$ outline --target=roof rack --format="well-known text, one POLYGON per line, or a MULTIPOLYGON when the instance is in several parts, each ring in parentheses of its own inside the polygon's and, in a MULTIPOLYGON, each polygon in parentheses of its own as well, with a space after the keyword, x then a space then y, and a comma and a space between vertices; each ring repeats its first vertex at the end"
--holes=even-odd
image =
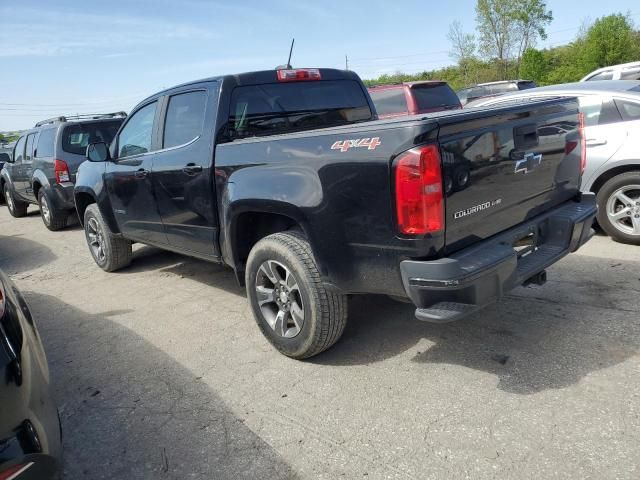
POLYGON ((43 125, 50 124, 66 122, 70 120, 93 120, 110 118, 121 117, 123 118, 127 116, 126 112, 121 111, 119 112, 108 113, 102 114, 86 114, 70 116, 63 116, 55 117, 38 122, 35 125, 35 127, 39 127, 43 125))

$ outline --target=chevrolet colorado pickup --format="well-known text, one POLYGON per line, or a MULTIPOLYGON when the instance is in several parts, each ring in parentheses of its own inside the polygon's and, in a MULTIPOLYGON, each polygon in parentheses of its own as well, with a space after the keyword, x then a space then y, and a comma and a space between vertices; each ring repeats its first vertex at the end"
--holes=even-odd
POLYGON ((101 268, 109 272, 129 265, 135 241, 230 266, 245 289, 256 321, 266 338, 282 353, 293 358, 308 358, 330 347, 341 337, 347 320, 348 294, 373 293, 408 299, 415 304, 417 319, 439 322, 456 320, 501 297, 507 291, 523 284, 544 282, 546 268, 590 239, 596 208, 593 195, 579 193, 585 151, 576 99, 556 99, 487 110, 473 110, 379 120, 366 88, 355 73, 328 69, 286 69, 217 77, 173 87, 147 98, 131 111, 110 146, 98 142, 87 146, 87 160, 79 168, 75 188, 75 202, 91 254, 101 268), (540 129, 553 124, 572 125, 564 135, 554 138, 555 149, 545 144, 544 154, 538 151, 540 129), (469 179, 447 190, 447 178, 463 168, 469 179))

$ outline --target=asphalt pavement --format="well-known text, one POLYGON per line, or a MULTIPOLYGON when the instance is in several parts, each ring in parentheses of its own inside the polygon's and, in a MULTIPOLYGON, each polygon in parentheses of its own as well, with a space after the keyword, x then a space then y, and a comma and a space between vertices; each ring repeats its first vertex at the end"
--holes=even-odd
POLYGON ((603 235, 549 269, 547 285, 516 289, 501 302, 459 322, 441 325, 417 322, 412 306, 377 296, 358 296, 351 299, 349 323, 342 340, 327 352, 301 363, 278 354, 260 334, 247 305, 245 294, 227 268, 145 246, 135 246, 133 266, 116 273, 104 273, 93 263, 78 225, 55 233, 45 229, 34 207, 27 218, 15 219, 0 207, 0 267, 11 276, 25 294, 43 336, 62 418, 66 479, 246 479, 358 479, 469 479, 640 478, 640 248, 618 244, 603 235))

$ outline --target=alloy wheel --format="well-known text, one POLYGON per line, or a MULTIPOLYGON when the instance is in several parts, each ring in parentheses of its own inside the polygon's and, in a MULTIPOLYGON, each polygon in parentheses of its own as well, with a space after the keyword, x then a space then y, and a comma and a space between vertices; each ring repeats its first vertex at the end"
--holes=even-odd
POLYGON ((106 258, 105 245, 104 238, 101 230, 96 219, 91 217, 87 223, 87 234, 89 242, 89 245, 94 256, 100 263, 104 262, 106 258))
POLYGON ((292 338, 298 335, 303 327, 305 319, 303 302, 298 282, 293 273, 281 263, 273 260, 266 260, 260 267, 256 276, 255 288, 258 305, 265 320, 277 335, 286 338, 292 338))
POLYGON ((636 235, 640 236, 640 185, 627 185, 614 191, 607 201, 606 209, 606 213, 609 220, 614 227, 623 233, 630 235, 636 235))
POLYGON ((50 225, 51 219, 51 214, 46 197, 46 196, 42 195, 40 203, 40 205, 42 216, 44 220, 47 225, 50 225))

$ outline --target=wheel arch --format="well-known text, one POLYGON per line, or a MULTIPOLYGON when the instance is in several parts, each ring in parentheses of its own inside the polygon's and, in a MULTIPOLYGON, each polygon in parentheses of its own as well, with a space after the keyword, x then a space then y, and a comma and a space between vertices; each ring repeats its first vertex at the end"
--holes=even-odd
POLYGON ((92 190, 85 187, 76 187, 74 194, 74 202, 80 223, 84 228, 84 215, 88 206, 95 203, 98 207, 111 232, 116 234, 120 233, 120 231, 114 217, 108 198, 99 198, 92 190))
POLYGON ((294 229, 299 230, 308 237, 304 220, 298 215, 291 211, 260 209, 246 209, 238 212, 230 218, 222 247, 224 261, 234 268, 238 283, 244 287, 244 274, 246 261, 253 246, 268 235, 294 229))
POLYGON ((604 184, 611 179, 621 174, 635 171, 640 172, 640 160, 637 160, 632 163, 627 163, 623 165, 619 165, 602 172, 600 172, 593 182, 587 186, 588 190, 597 194, 604 184))

